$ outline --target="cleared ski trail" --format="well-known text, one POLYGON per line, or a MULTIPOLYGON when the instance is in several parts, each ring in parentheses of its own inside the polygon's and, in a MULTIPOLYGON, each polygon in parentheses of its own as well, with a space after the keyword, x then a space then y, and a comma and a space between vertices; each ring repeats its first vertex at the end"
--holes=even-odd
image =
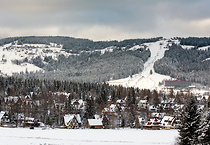
POLYGON ((151 55, 150 57, 144 65, 144 70, 140 73, 124 79, 109 81, 109 84, 114 85, 121 85, 125 87, 134 87, 150 89, 157 89, 159 84, 160 81, 161 83, 164 79, 168 79, 170 78, 169 76, 161 75, 157 73, 156 74, 153 67, 155 62, 163 57, 168 44, 167 40, 161 40, 153 43, 146 43, 144 44, 148 46, 148 49, 150 49, 151 55))

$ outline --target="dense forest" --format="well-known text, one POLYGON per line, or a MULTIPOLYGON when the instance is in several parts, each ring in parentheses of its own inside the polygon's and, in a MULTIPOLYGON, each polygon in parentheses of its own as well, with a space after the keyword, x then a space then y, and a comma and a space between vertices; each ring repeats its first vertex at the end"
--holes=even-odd
POLYGON ((110 78, 115 79, 126 77, 138 73, 142 71, 144 66, 143 65, 150 55, 150 50, 141 49, 134 51, 129 51, 115 50, 112 52, 107 52, 103 55, 100 55, 100 52, 96 52, 88 54, 89 53, 83 53, 77 56, 73 56, 65 57, 64 55, 60 55, 57 60, 52 59, 52 57, 46 58, 47 64, 44 65, 43 61, 40 58, 33 61, 33 65, 34 64, 42 68, 46 71, 45 73, 41 72, 31 73, 20 75, 23 77, 30 77, 43 79, 43 78, 65 80, 71 80, 81 82, 102 82, 110 80, 110 78))
POLYGON ((199 47, 202 46, 206 46, 210 45, 210 39, 208 38, 185 38, 181 39, 180 44, 185 45, 194 46, 194 48, 190 49, 184 49, 181 45, 177 44, 173 44, 173 45, 169 47, 169 50, 165 51, 164 57, 156 62, 155 63, 154 68, 156 72, 161 74, 168 75, 175 78, 180 78, 188 80, 206 85, 210 85, 210 73, 209 75, 210 69, 210 59, 209 61, 210 55, 210 48, 204 50, 200 50, 199 47))

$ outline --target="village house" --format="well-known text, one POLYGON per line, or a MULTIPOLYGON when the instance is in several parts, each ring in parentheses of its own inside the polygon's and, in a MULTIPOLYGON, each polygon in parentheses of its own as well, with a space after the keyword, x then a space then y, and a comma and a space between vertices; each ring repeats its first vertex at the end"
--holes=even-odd
POLYGON ((148 105, 148 100, 140 100, 138 103, 138 109, 147 109, 148 105))
POLYGON ((64 117, 64 126, 69 129, 78 129, 81 125, 81 119, 79 114, 66 114, 64 117))
POLYGON ((155 130, 159 130, 161 126, 161 121, 159 119, 155 118, 149 118, 149 119, 145 125, 144 124, 144 129, 155 130))
POLYGON ((23 127, 30 127, 32 129, 35 127, 45 127, 45 126, 43 122, 39 122, 39 120, 35 120, 34 118, 30 117, 25 117, 25 119, 22 124, 23 127))
POLYGON ((175 117, 169 116, 164 116, 161 122, 161 128, 166 130, 175 129, 176 119, 175 117))
POLYGON ((72 102, 71 103, 74 109, 75 113, 78 113, 80 111, 84 111, 85 107, 85 103, 87 103, 81 99, 80 100, 74 99, 70 101, 72 102))
POLYGON ((86 125, 88 128, 97 129, 101 129, 103 127, 102 120, 100 119, 88 119, 86 123, 86 125))
POLYGON ((119 126, 120 124, 119 119, 118 117, 120 116, 123 111, 124 113, 125 108, 122 104, 122 106, 118 104, 117 105, 115 104, 111 104, 106 107, 108 108, 104 108, 102 112, 102 114, 106 114, 109 120, 110 125, 109 123, 110 128, 120 127, 119 126))

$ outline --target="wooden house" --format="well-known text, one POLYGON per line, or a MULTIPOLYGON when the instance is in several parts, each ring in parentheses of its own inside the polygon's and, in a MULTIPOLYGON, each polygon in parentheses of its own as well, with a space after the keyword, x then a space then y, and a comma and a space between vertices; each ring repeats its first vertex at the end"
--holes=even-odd
POLYGON ((97 129, 101 129, 103 127, 102 120, 100 119, 88 119, 86 123, 86 126, 89 128, 97 129))
POLYGON ((164 116, 161 122, 161 128, 164 129, 168 130, 173 129, 175 128, 176 122, 176 118, 174 117, 168 116, 164 116))
POLYGON ((64 126, 69 129, 78 129, 80 127, 81 121, 80 116, 75 114, 68 114, 64 116, 64 126))
POLYGON ((152 119, 151 117, 144 126, 144 129, 155 130, 159 130, 161 126, 161 123, 159 119, 155 118, 152 119))

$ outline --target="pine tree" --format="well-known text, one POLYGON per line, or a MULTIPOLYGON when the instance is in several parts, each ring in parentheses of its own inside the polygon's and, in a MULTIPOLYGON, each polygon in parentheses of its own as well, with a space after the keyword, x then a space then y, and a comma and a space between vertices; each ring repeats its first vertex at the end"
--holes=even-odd
POLYGON ((210 143, 210 113, 208 107, 203 114, 200 125, 198 132, 199 136, 198 137, 199 143, 201 143, 203 145, 209 145, 210 143))
POLYGON ((181 128, 179 130, 179 136, 180 134, 179 141, 180 139, 179 144, 182 145, 189 145, 198 143, 198 135, 197 131, 199 127, 200 118, 200 114, 197 109, 196 98, 192 96, 188 99, 188 100, 183 109, 181 113, 181 128))
POLYGON ((121 126, 122 127, 124 128, 125 126, 125 119, 123 118, 122 117, 121 126))
POLYGON ((135 128, 140 128, 140 124, 139 119, 140 118, 136 117, 135 124, 135 128))
POLYGON ((160 105, 160 101, 158 97, 158 93, 155 89, 153 92, 152 99, 152 105, 153 103, 156 107, 159 103, 160 105))
POLYGON ((94 101, 92 97, 87 97, 86 100, 85 112, 84 117, 87 119, 93 119, 94 116, 96 111, 95 108, 94 101))
POLYGON ((105 113, 103 116, 103 118, 102 122, 105 129, 109 128, 109 121, 105 113))

